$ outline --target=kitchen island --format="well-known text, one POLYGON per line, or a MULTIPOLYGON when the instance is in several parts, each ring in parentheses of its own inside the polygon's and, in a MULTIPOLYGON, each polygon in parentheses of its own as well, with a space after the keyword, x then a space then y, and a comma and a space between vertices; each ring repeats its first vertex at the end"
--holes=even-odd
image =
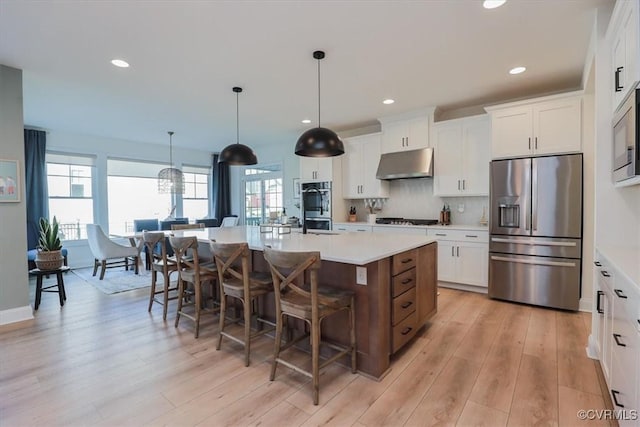
MULTIPOLYGON (((355 307, 358 362, 358 371, 375 378, 382 378, 389 368, 391 356, 409 342, 415 334, 437 310, 437 244, 434 238, 425 236, 366 233, 331 233, 309 234, 294 233, 281 235, 274 233, 261 233, 259 227, 248 226, 175 231, 175 235, 196 236, 202 244, 214 239, 219 242, 247 242, 252 252, 252 267, 258 271, 269 271, 261 251, 266 246, 287 251, 320 251, 322 262, 319 277, 320 284, 353 291, 356 295, 355 307)), ((347 312, 328 318, 323 322, 322 332, 324 338, 343 343, 348 343, 347 312)), ((268 297, 263 303, 262 309, 268 317, 273 317, 274 309, 272 300, 268 297)))

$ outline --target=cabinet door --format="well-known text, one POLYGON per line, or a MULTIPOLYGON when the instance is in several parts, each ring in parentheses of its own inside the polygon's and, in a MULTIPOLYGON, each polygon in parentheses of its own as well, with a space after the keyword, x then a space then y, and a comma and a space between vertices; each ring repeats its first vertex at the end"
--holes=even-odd
POLYGON ((316 180, 323 181, 331 181, 333 177, 333 158, 316 158, 317 164, 317 169, 316 180))
POLYGON ((418 327, 422 326, 431 314, 436 310, 437 304, 437 296, 436 257, 436 244, 433 243, 418 249, 418 257, 419 261, 416 268, 416 294, 418 321, 418 327))
POLYGON ((317 158, 309 157, 305 157, 299 156, 300 173, 300 177, 302 181, 306 181, 317 180, 318 160, 317 158))
POLYGON ((553 154, 569 152, 579 152, 581 149, 581 98, 577 97, 540 103, 533 106, 534 143, 533 144, 535 154, 553 154))
POLYGON ((383 132, 382 137, 382 146, 381 153, 397 152, 405 149, 406 141, 408 134, 406 124, 403 120, 396 122, 384 122, 382 128, 383 132))
POLYGON ((438 280, 441 281, 456 282, 456 256, 455 251, 456 247, 456 243, 452 241, 444 241, 438 240, 438 280))
POLYGON ((614 40, 612 51, 612 60, 611 85, 613 89, 613 98, 614 102, 612 104, 613 112, 617 109, 623 99, 626 92, 625 88, 626 84, 625 77, 627 73, 626 67, 625 36, 624 31, 619 31, 614 40))
POLYGON ((476 243, 458 242, 456 247, 457 267, 457 271, 458 275, 457 282, 467 284, 485 287, 488 287, 488 244, 476 243))
POLYGON ((460 195, 462 188, 462 172, 461 168, 462 158, 462 150, 463 128, 461 122, 451 124, 437 125, 434 130, 435 148, 434 153, 435 157, 434 168, 434 194, 441 196, 455 196, 460 195))
POLYGON ((532 110, 530 106, 503 109, 492 113, 491 127, 492 131, 492 154, 493 158, 514 157, 531 154, 532 145, 532 110))
POLYGON ((408 130, 407 135, 407 140, 405 145, 405 149, 410 150, 425 148, 429 147, 429 125, 428 118, 422 118, 422 117, 407 121, 407 126, 408 130))
POLYGON ((631 5, 627 18, 624 24, 625 56, 625 60, 623 73, 624 83, 624 87, 622 91, 623 97, 634 87, 638 79, 637 76, 637 68, 638 28, 635 5, 631 5))
POLYGON ((362 177, 361 179, 362 185, 361 197, 370 198, 389 197, 389 185, 388 181, 379 180, 375 177, 380 160, 381 148, 381 135, 373 135, 361 140, 361 145, 362 155, 361 159, 362 177))
POLYGON ((362 144, 356 140, 351 141, 345 141, 345 153, 342 157, 343 198, 353 199, 362 197, 361 192, 363 185, 362 179, 363 171, 363 165, 362 161, 363 151, 362 144))
POLYGON ((491 146, 491 136, 490 123, 488 117, 484 117, 480 119, 474 119, 463 123, 462 132, 461 158, 462 188, 464 195, 480 196, 489 194, 489 165, 491 158, 490 152, 491 146))

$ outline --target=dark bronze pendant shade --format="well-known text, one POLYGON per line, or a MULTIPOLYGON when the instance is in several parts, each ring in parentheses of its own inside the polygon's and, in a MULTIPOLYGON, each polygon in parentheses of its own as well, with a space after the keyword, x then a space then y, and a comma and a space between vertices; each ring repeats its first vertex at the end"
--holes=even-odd
POLYGON ((170 167, 162 169, 158 174, 158 192, 161 194, 183 194, 185 190, 184 176, 181 170, 173 167, 172 156, 172 137, 174 133, 173 131, 168 131, 170 139, 170 167))
POLYGON ((301 135, 298 140, 295 147, 295 154, 299 156, 312 157, 329 157, 338 156, 344 154, 344 147, 343 143, 335 132, 329 129, 321 127, 320 114, 320 60, 325 57, 324 51, 314 51, 313 56, 318 62, 318 127, 308 130, 301 135))
POLYGON ((223 149, 219 156, 218 163, 226 163, 230 165, 253 165, 257 164, 257 157, 254 151, 249 147, 239 142, 239 95, 242 91, 242 88, 238 87, 234 87, 232 91, 236 93, 237 107, 237 143, 229 145, 223 149))

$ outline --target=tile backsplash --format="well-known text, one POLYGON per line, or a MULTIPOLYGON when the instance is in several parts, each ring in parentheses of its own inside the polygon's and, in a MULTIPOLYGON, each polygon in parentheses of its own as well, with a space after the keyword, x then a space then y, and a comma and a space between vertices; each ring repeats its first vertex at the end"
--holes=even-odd
MULTIPOLYGON (((429 178, 421 179, 414 179, 390 181, 390 196, 377 216, 382 217, 399 217, 421 219, 438 219, 440 211, 445 203, 449 205, 451 210, 451 224, 477 225, 485 208, 487 220, 489 213, 489 197, 439 197, 433 195, 433 179, 429 178), (463 207, 464 211, 459 213, 458 207, 463 207)), ((353 200, 348 203, 356 207, 358 220, 365 221, 368 212, 362 200, 353 200)))

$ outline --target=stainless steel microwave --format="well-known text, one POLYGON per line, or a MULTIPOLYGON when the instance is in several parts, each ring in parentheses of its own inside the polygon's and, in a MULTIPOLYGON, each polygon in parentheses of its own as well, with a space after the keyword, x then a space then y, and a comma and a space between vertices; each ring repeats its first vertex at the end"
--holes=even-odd
POLYGON ((640 89, 634 89, 630 93, 616 112, 615 111, 613 122, 613 178, 614 182, 618 183, 640 175, 640 89))

